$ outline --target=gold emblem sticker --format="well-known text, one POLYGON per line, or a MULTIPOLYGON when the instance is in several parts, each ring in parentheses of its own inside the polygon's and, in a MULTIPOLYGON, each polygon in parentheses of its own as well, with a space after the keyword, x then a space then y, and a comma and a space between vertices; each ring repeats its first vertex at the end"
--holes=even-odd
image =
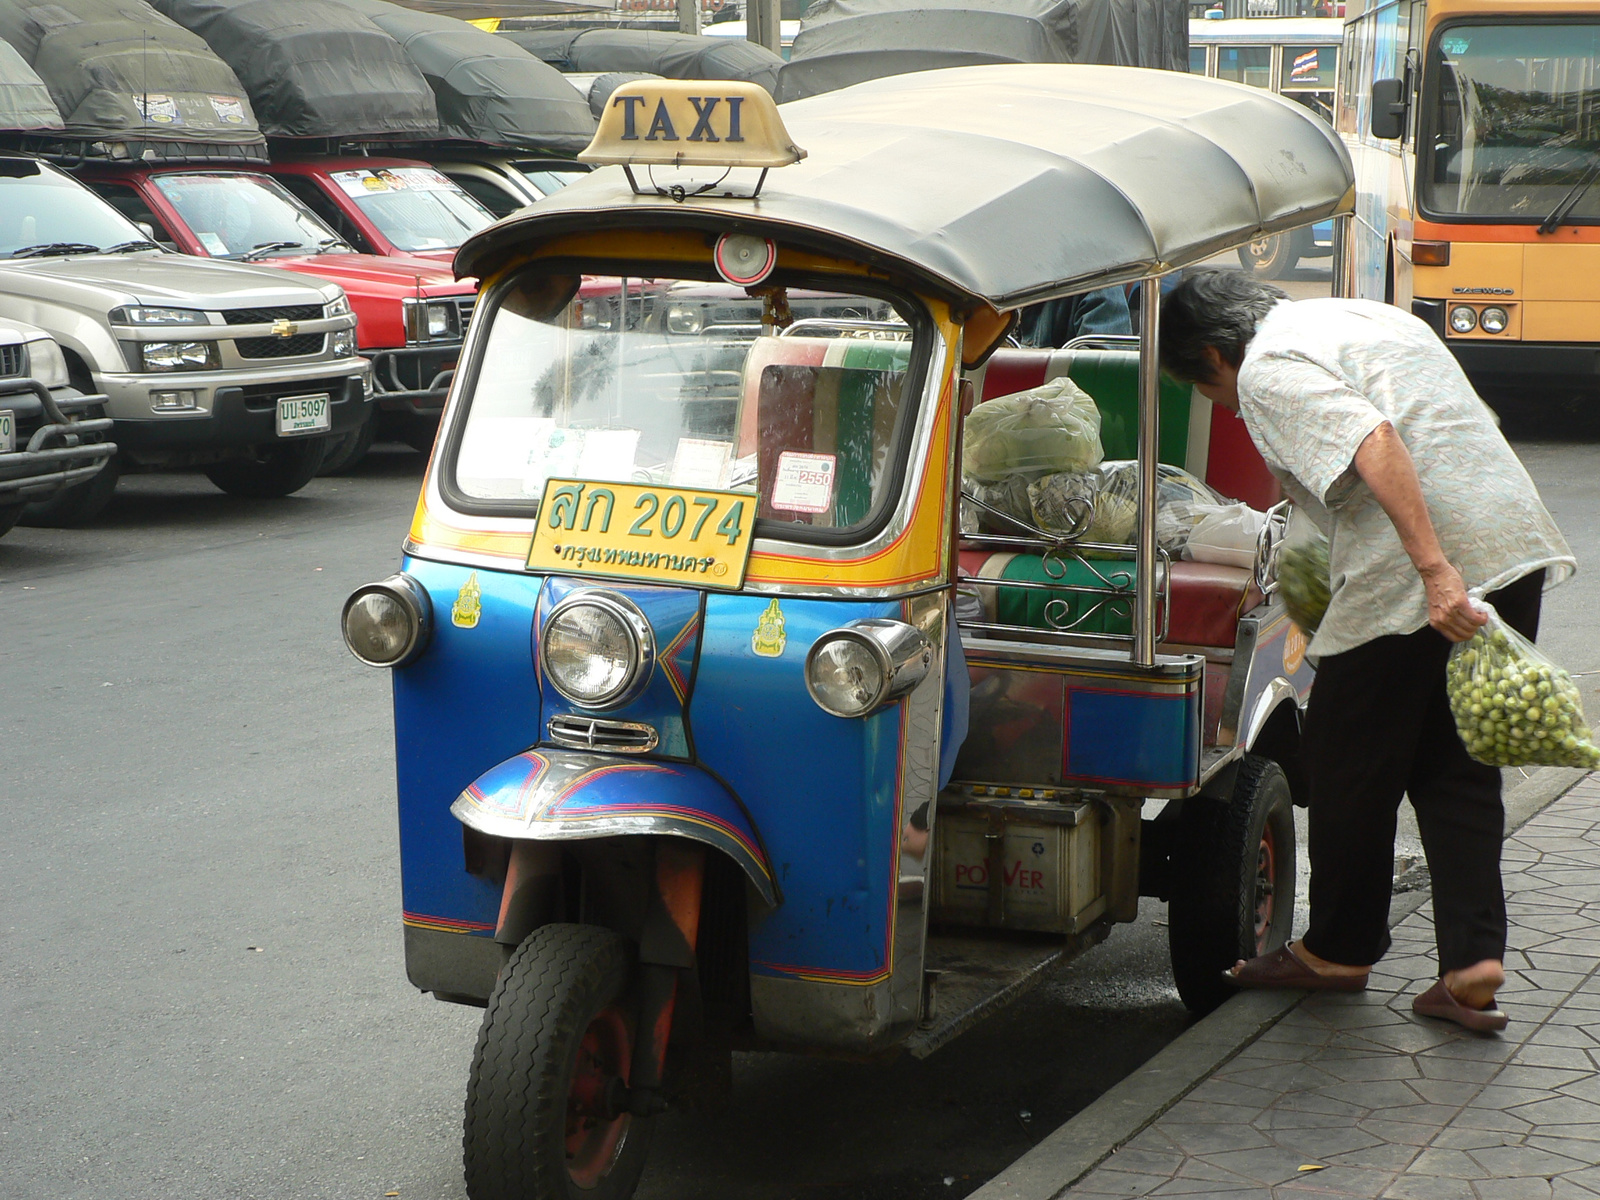
POLYGON ((481 589, 476 571, 472 571, 459 591, 452 607, 452 623, 458 627, 468 629, 476 628, 481 615, 481 589))
POLYGON ((737 590, 742 586, 751 546, 757 501, 755 494, 655 486, 551 479, 547 482, 527 563, 529 570, 563 574, 618 578, 720 590, 737 590))

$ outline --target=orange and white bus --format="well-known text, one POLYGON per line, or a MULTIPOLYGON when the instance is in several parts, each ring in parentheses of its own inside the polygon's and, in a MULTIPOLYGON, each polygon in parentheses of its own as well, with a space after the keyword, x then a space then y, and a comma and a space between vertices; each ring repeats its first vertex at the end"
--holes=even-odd
POLYGON ((1357 211, 1349 229, 1345 294, 1390 301, 1428 320, 1486 396, 1521 394, 1572 404, 1600 397, 1600 0, 1367 0, 1349 5, 1336 120, 1357 165, 1357 211))

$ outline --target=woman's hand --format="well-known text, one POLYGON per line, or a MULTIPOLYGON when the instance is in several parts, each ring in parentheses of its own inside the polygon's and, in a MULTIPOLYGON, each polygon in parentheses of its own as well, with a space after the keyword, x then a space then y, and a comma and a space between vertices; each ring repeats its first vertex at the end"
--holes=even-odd
POLYGON ((1425 587, 1428 604, 1430 625, 1453 643, 1469 640, 1487 620, 1487 615, 1473 606, 1459 572, 1446 561, 1420 570, 1425 587))

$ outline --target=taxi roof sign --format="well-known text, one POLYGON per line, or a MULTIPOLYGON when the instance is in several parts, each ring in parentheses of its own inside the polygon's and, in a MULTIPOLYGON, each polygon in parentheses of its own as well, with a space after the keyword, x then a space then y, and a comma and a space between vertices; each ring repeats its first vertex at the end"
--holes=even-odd
POLYGON ((789 165, 803 159, 807 153, 793 144, 771 95, 757 84, 728 81, 642 80, 622 84, 610 97, 590 146, 577 156, 582 161, 599 164, 631 165, 740 167, 766 169, 789 165))

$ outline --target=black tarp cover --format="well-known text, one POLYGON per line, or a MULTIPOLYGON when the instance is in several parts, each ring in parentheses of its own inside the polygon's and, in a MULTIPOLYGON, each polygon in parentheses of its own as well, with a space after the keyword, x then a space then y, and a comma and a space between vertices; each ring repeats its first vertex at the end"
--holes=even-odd
POLYGON ((872 79, 915 71, 958 66, 1010 63, 1092 63, 1188 70, 1187 5, 1184 0, 818 0, 809 10, 780 78, 776 94, 780 102, 815 95, 872 79))
POLYGON ((0 132, 35 132, 60 131, 63 127, 62 119, 45 84, 15 49, 8 42, 0 41, 0 132))
POLYGON ((783 60, 764 47, 740 39, 702 36, 634 29, 595 29, 550 31, 500 31, 499 36, 511 40, 562 71, 576 73, 642 73, 677 79, 722 79, 756 83, 774 94, 783 60))
POLYGON ((435 91, 441 136, 537 150, 574 154, 588 145, 596 126, 587 104, 555 69, 517 45, 454 18, 413 11, 382 0, 338 0, 363 15, 396 40, 435 91))
POLYGON ((1087 65, 1002 65, 951 69, 884 78, 782 107, 785 129, 809 157, 769 173, 758 200, 736 201, 717 196, 636 195, 621 167, 605 166, 465 241, 454 262, 457 275, 483 277, 547 240, 567 233, 639 229, 736 230, 873 264, 964 302, 975 297, 1003 310, 1182 268, 1255 238, 1353 211, 1352 161, 1338 135, 1308 108, 1262 89, 1173 72, 1087 65))
POLYGON ((66 139, 106 143, 153 141, 238 147, 261 146, 264 142, 240 80, 203 40, 158 14, 141 0, 52 0, 46 4, 22 0, 0 0, 0 34, 48 87, 66 139))
POLYGON ((270 137, 435 137, 439 125, 433 90, 394 39, 355 10, 323 0, 155 0, 155 7, 201 37, 239 74, 264 132, 270 137))

